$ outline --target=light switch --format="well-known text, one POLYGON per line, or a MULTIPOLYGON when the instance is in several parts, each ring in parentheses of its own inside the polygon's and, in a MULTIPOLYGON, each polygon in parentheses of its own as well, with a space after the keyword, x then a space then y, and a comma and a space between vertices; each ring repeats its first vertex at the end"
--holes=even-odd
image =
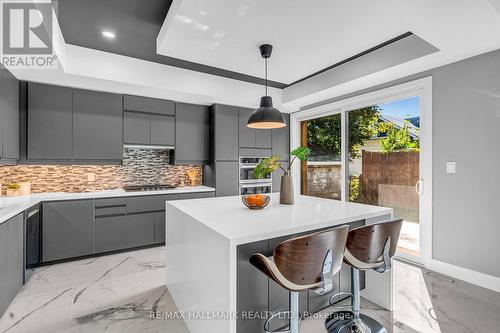
POLYGON ((95 174, 93 173, 87 173, 87 180, 90 182, 94 182, 95 180, 95 174))
POLYGON ((455 174, 456 172, 456 162, 452 161, 448 161, 446 164, 446 172, 449 174, 455 174))

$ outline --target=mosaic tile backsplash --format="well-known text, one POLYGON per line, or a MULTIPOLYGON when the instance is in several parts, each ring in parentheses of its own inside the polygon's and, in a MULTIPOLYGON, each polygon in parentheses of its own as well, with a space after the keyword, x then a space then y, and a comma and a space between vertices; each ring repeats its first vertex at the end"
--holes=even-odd
POLYGON ((32 165, 0 166, 0 184, 2 184, 2 194, 5 194, 5 186, 10 183, 30 182, 32 193, 55 192, 78 192, 117 189, 127 185, 162 184, 166 183, 189 186, 190 182, 186 172, 193 169, 197 171, 196 186, 201 185, 202 181, 202 170, 201 166, 181 165, 169 165, 170 154, 168 150, 134 149, 124 148, 123 165, 32 165), (94 174, 94 181, 88 181, 88 174, 94 174))

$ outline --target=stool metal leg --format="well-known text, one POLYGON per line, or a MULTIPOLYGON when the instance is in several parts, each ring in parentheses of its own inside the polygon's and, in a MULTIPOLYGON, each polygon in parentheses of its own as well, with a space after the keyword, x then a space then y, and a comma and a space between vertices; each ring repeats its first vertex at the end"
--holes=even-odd
POLYGON ((299 292, 289 292, 289 302, 290 306, 288 311, 283 311, 275 313, 266 320, 264 324, 264 332, 269 333, 299 333, 299 325, 301 318, 299 312, 299 292), (288 319, 288 325, 284 328, 273 330, 271 328, 271 322, 277 318, 281 319, 286 318, 288 319), (287 317, 281 317, 285 315, 287 317))
POLYGON ((387 333, 387 330, 377 321, 370 317, 360 313, 360 283, 359 270, 355 268, 351 268, 351 282, 352 302, 351 300, 352 307, 352 311, 341 311, 333 312, 327 319, 325 323, 327 329, 329 333, 387 333))
POLYGON ((290 323, 290 333, 298 333, 299 331, 299 323, 300 319, 299 314, 299 293, 297 292, 290 292, 290 310, 291 314, 290 323))

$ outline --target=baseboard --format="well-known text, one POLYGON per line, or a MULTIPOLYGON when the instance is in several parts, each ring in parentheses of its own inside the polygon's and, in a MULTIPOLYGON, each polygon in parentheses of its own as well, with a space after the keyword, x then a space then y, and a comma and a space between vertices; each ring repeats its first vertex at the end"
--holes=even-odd
POLYGON ((435 272, 455 278, 463 281, 483 287, 500 293, 500 278, 496 277, 486 274, 450 264, 433 259, 432 259, 426 264, 426 268, 435 272))

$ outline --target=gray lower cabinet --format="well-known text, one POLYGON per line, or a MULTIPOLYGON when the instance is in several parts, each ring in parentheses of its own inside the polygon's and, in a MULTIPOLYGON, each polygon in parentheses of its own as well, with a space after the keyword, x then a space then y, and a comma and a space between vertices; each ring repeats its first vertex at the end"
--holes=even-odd
POLYGON ((164 212, 159 212, 155 213, 155 217, 154 238, 154 243, 163 243, 165 242, 166 230, 166 213, 164 212))
POLYGON ((131 248, 143 246, 150 245, 155 243, 155 223, 156 213, 152 212, 151 213, 127 214, 126 219, 126 247, 131 248))
POLYGON ((150 144, 154 145, 175 146, 176 143, 175 138, 175 134, 176 130, 175 126, 175 117, 171 116, 159 115, 155 114, 151 114, 150 133, 151 131, 150 144))
POLYGON ((127 112, 123 112, 123 139, 124 143, 129 144, 149 144, 151 139, 150 126, 150 114, 148 113, 127 112))
POLYGON ((237 161, 233 162, 217 161, 215 164, 215 171, 216 175, 215 179, 216 195, 217 197, 224 196, 231 196, 239 194, 239 164, 237 161))
POLYGON ((118 216, 96 217, 94 225, 95 243, 95 253, 101 253, 111 251, 126 249, 125 239, 126 241, 126 219, 125 215, 118 216))
POLYGON ((79 160, 122 160, 123 155, 122 140, 122 96, 117 94, 77 89, 73 89, 73 158, 79 160))
POLYGON ((28 83, 27 145, 27 155, 28 159, 38 159, 67 160, 72 158, 72 128, 73 124, 72 113, 72 88, 55 86, 33 83, 28 83))
MULTIPOLYGON (((268 240, 256 242, 249 244, 241 245, 237 247, 237 311, 241 312, 245 311, 249 313, 258 312, 266 313, 269 309, 269 302, 273 300, 276 305, 276 300, 270 299, 268 294, 269 278, 262 273, 250 264, 249 260, 252 255, 256 253, 268 254, 268 240)), ((254 319, 250 320, 242 318, 237 318, 237 332, 250 333, 259 332, 263 332, 263 326, 266 319, 254 319)))
POLYGON ((214 136, 214 153, 215 161, 237 161, 239 157, 238 148, 238 135, 239 137, 238 130, 239 122, 238 107, 216 104, 213 108, 214 136))
POLYGON ((208 107, 200 105, 181 103, 176 103, 175 132, 175 150, 174 154, 175 164, 190 163, 208 163, 210 160, 210 115, 208 107))
POLYGON ((9 277, 10 273, 10 269, 9 234, 9 223, 7 222, 2 223, 4 224, 0 224, 0 295, 3 295, 0 298, 0 316, 2 315, 12 299, 9 297, 11 292, 10 289, 10 281, 9 277))
POLYGON ((161 211, 165 211, 166 204, 164 202, 174 200, 179 200, 179 194, 168 194, 166 195, 154 195, 144 196, 128 197, 126 200, 127 214, 139 213, 161 211))
POLYGON ((23 214, 20 214, 1 224, 0 225, 0 297, 0 318, 23 284, 24 264, 24 250, 23 237, 24 223, 23 214))
POLYGON ((0 147, 0 159, 6 161, 10 161, 14 162, 19 159, 19 82, 8 70, 3 67, 0 67, 0 147))
POLYGON ((128 197, 126 201, 127 205, 126 230, 126 247, 136 247, 162 243, 165 242, 165 217, 166 201, 179 200, 180 196, 177 194, 170 194, 166 195, 157 195, 134 197, 128 197))
POLYGON ((44 262, 71 258, 93 254, 93 200, 75 200, 73 201, 47 202, 43 203, 42 210, 42 256, 44 262))

